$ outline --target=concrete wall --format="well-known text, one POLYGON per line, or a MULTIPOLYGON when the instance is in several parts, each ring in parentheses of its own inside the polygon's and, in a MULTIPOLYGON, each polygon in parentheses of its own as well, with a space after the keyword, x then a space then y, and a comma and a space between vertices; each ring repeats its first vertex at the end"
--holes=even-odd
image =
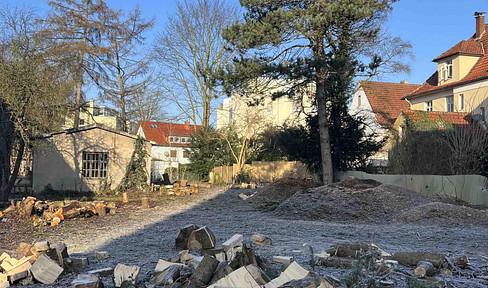
POLYGON ((460 199, 474 205, 479 205, 488 206, 488 178, 478 175, 453 175, 449 176, 433 175, 426 175, 374 174, 370 174, 358 171, 349 171, 336 174, 337 180, 342 180, 351 177, 362 179, 372 179, 387 184, 391 184, 401 186, 418 192, 425 195, 437 195, 453 197, 460 199))
MULTIPOLYGON (((116 188, 125 174, 127 164, 129 163, 133 153, 136 139, 132 136, 116 133, 99 128, 92 128, 94 129, 83 130, 73 133, 63 133, 39 140, 34 150, 33 171, 33 190, 37 192, 42 190, 49 184, 56 190, 82 191, 85 192, 91 191, 97 193, 103 178, 87 178, 82 176, 82 156, 84 151, 89 152, 107 152, 109 157, 108 164, 107 176, 106 180, 110 183, 112 190, 116 188)), ((149 174, 151 162, 148 158, 146 162, 148 175, 148 185, 149 183, 149 174)), ((146 142, 145 147, 148 154, 151 152, 151 144, 146 142)))

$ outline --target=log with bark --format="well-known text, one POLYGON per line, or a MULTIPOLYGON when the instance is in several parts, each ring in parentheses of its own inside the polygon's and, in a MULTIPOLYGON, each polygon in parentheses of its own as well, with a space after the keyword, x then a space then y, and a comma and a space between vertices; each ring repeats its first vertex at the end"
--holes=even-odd
POLYGON ((418 262, 417 266, 414 270, 414 273, 417 277, 422 278, 433 276, 437 270, 431 262, 425 261, 421 261, 419 262, 418 262))

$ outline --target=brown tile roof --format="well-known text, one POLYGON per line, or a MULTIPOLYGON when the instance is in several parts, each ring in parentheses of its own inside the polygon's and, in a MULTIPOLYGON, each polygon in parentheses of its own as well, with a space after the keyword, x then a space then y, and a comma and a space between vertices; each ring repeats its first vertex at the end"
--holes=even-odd
POLYGON ((365 81, 361 81, 360 84, 363 90, 364 91, 380 125, 388 127, 392 125, 402 110, 409 109, 410 106, 407 101, 401 99, 421 85, 381 82, 365 81))
POLYGON ((419 88, 407 95, 407 98, 413 98, 434 92, 439 91, 483 79, 488 78, 488 54, 486 54, 486 49, 488 49, 488 25, 485 25, 485 32, 480 39, 475 39, 475 34, 467 40, 463 40, 433 60, 434 62, 454 55, 469 55, 480 56, 480 58, 473 67, 463 79, 441 85, 438 82, 438 75, 437 71, 433 73, 426 82, 422 84, 419 88))
POLYGON ((426 122, 432 123, 436 128, 441 130, 447 128, 446 125, 461 126, 470 125, 473 116, 469 113, 453 112, 431 111, 406 110, 402 110, 401 113, 408 119, 414 122, 414 125, 423 124, 430 124, 426 122))
MULTIPOLYGON (((153 141, 160 145, 169 145, 169 136, 190 136, 195 130, 195 125, 190 125, 189 123, 181 124, 161 122, 149 121, 142 121, 137 125, 136 134, 141 126, 146 140, 153 141)), ((183 147, 188 146, 187 144, 177 143, 171 143, 172 146, 179 146, 183 147)), ((200 125, 196 125, 196 129, 199 130, 204 127, 200 125)))

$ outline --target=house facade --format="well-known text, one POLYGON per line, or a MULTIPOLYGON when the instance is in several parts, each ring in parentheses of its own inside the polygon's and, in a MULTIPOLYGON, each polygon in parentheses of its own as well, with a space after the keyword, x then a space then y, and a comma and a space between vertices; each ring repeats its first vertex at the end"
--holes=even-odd
POLYGON ((154 180, 160 179, 165 172, 171 167, 175 169, 179 169, 181 165, 189 164, 189 152, 191 135, 194 131, 204 128, 200 125, 190 125, 188 121, 183 124, 149 121, 139 122, 136 132, 136 135, 153 142, 151 153, 151 179, 154 180))
POLYGON ((288 82, 284 81, 257 79, 255 85, 245 93, 233 95, 223 100, 217 111, 217 129, 225 128, 234 125, 238 127, 246 127, 252 122, 257 122, 258 124, 254 125, 256 132, 260 132, 265 129, 273 126, 277 127, 286 125, 291 126, 295 126, 299 124, 305 124, 307 114, 313 113, 314 88, 310 87, 303 88, 303 93, 296 95, 292 98, 285 96, 279 97, 273 100, 272 95, 290 88, 292 84, 288 82))
POLYGON ((481 121, 486 121, 486 110, 488 106, 488 36, 484 13, 480 12, 475 12, 475 33, 466 40, 461 41, 431 61, 437 64, 437 69, 421 86, 404 98, 411 104, 411 110, 435 111, 471 113, 474 120, 481 121))
MULTIPOLYGON (((37 140, 33 153, 33 166, 32 171, 33 183, 33 190, 39 192, 49 185, 53 190, 67 191, 91 192, 98 193, 102 185, 107 185, 114 190, 120 183, 126 172, 126 168, 130 161, 135 147, 136 136, 99 125, 91 125, 75 129, 70 129, 47 135, 37 140)), ((146 170, 149 185, 150 158, 146 160, 146 170)), ((146 140, 144 147, 149 155, 151 149, 151 144, 146 140)))
MULTIPOLYGON (((119 118, 119 113, 115 110, 106 106, 102 106, 96 105, 95 100, 91 100, 80 110, 79 127, 89 126, 90 125, 97 124, 102 125, 111 129, 122 130, 123 125, 123 121, 119 118)), ((74 117, 73 113, 69 113, 65 118, 65 121, 61 129, 69 129, 74 127, 74 117)), ((137 125, 133 122, 127 121, 128 133, 133 134, 135 133, 137 125)))
MULTIPOLYGON (((364 121, 367 135, 371 135, 375 134, 378 142, 389 136, 396 120, 402 110, 410 109, 409 103, 403 99, 404 97, 419 87, 421 85, 409 84, 406 80, 399 83, 378 82, 370 81, 360 81, 353 96, 349 109, 350 114, 360 118, 364 121)), ((373 155, 370 159, 375 166, 387 166, 388 154, 392 144, 387 142, 382 149, 373 155)))

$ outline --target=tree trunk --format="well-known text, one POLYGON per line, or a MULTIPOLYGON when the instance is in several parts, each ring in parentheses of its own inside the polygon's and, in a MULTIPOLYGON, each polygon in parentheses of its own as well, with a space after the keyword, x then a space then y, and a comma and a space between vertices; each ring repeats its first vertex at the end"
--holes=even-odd
POLYGON ((76 91, 75 106, 75 110, 73 128, 79 128, 80 111, 81 105, 81 101, 82 85, 82 81, 80 78, 79 80, 76 84, 76 91))
MULTIPOLYGON (((0 202, 4 202, 8 201, 8 197, 16 181, 24 153, 25 143, 21 138, 20 140, 19 149, 17 153, 17 157, 15 163, 14 168, 11 174, 4 169, 3 172, 2 186, 0 188, 0 202), (3 181, 3 180, 7 180, 8 178, 8 181, 3 181)), ((5 166, 10 167, 10 164, 5 166)), ((11 159, 7 159, 8 162, 11 159)))
POLYGON ((330 141, 329 128, 329 124, 327 112, 326 108, 326 102, 324 90, 324 79, 319 78, 316 82, 316 89, 315 96, 317 101, 318 119, 319 131, 320 139, 321 161, 323 181, 323 185, 329 184, 333 182, 333 167, 332 162, 330 141))
POLYGON ((209 127, 210 108, 210 99, 204 99, 203 108, 203 119, 202 126, 205 127, 209 127))

